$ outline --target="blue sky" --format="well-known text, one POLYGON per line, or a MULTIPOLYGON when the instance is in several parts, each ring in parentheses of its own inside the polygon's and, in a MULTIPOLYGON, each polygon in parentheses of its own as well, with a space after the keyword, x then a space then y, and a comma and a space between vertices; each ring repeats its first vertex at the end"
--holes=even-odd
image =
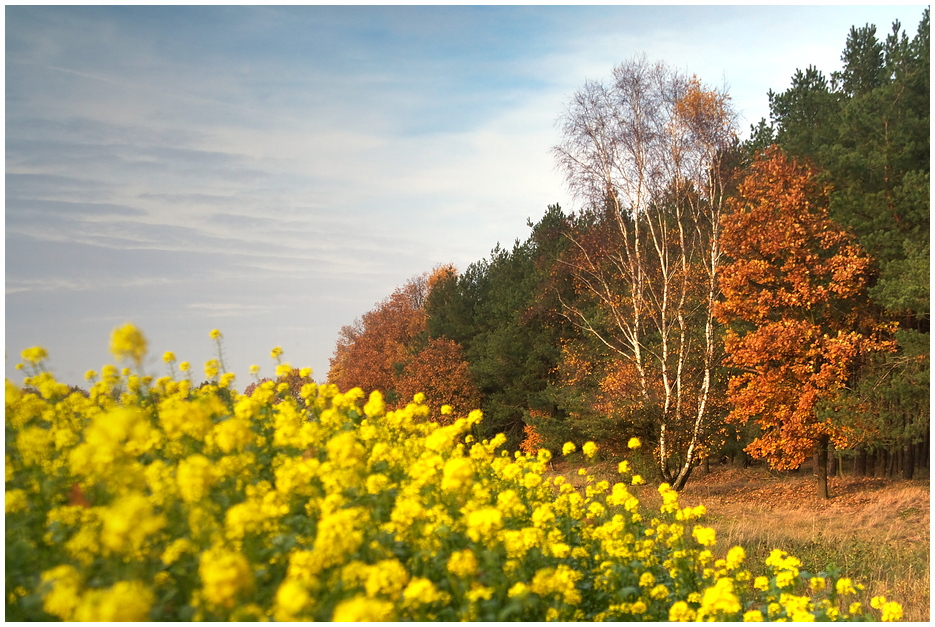
POLYGON ((281 345, 293 366, 310 366, 323 381, 339 331, 411 277, 446 262, 463 269, 495 247, 528 236, 527 217, 537 221, 551 202, 575 210, 548 150, 559 140, 555 123, 569 97, 587 80, 606 80, 614 65, 643 53, 730 92, 745 129, 768 114, 767 90, 783 91, 795 70, 813 64, 827 74, 837 69, 849 27, 874 22, 882 39, 897 18, 912 37, 923 6, 806 6, 382 7, 5 7, 6 143, 5 210, 5 346, 7 378, 23 380, 14 368, 24 347, 43 345, 58 379, 81 384, 84 372, 114 362, 107 349, 111 329, 131 320, 150 340, 147 374, 164 374, 161 356, 166 349, 191 362, 197 377, 214 352, 210 329, 223 331, 226 363, 243 390, 251 363, 271 375, 270 348, 281 345))

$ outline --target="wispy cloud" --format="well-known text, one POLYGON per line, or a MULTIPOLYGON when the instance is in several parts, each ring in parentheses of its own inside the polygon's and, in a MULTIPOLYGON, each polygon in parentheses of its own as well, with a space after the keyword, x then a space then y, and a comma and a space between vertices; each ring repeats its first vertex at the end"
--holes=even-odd
POLYGON ((259 305, 251 305, 240 303, 190 303, 186 305, 186 308, 194 311, 196 315, 201 314, 208 314, 214 317, 230 317, 255 316, 269 313, 275 309, 271 307, 259 305))

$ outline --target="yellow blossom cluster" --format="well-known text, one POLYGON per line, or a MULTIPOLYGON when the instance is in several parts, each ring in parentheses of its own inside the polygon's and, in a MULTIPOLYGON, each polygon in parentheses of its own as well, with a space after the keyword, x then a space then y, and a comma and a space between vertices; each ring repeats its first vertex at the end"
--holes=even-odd
MULTIPOLYGON (((37 372, 26 388, 6 381, 6 617, 11 620, 339 620, 486 620, 557 621, 586 620, 900 620, 902 607, 879 596, 864 608, 856 597, 855 583, 834 573, 806 573, 797 559, 777 550, 766 560, 772 576, 751 577, 742 547, 732 547, 723 559, 714 559, 715 532, 703 525, 704 507, 680 508, 676 492, 662 483, 660 511, 647 514, 629 487, 641 481, 620 463, 621 480, 612 484, 587 476, 582 489, 549 471, 550 452, 525 453, 504 451, 505 435, 478 441, 479 410, 464 416, 447 415, 441 427, 420 394, 406 408, 388 412, 381 394, 307 383, 299 397, 269 381, 259 384, 250 398, 217 381, 193 390, 187 380, 153 379, 106 366, 87 394, 72 392, 38 367, 46 355, 38 346, 22 356, 37 372)), ((115 353, 140 362, 145 343, 134 329, 122 328, 115 336, 115 353)), ((580 450, 594 458, 597 444, 565 444, 562 454, 580 450)), ((279 362, 281 348, 270 353, 279 362)))

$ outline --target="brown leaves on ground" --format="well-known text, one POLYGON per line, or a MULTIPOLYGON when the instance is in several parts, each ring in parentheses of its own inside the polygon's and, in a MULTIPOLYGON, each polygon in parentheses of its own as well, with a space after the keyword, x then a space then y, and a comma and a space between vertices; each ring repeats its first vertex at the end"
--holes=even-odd
POLYGON ((735 504, 753 506, 764 512, 794 508, 800 510, 831 513, 859 512, 868 509, 884 507, 893 515, 892 507, 905 505, 904 510, 917 510, 904 515, 929 515, 928 480, 912 480, 860 477, 829 477, 829 489, 832 499, 822 500, 815 497, 815 478, 810 469, 805 468, 795 473, 780 473, 758 466, 745 469, 734 468, 714 469, 707 475, 698 468, 681 494, 680 502, 686 505, 704 503, 710 510, 735 504))

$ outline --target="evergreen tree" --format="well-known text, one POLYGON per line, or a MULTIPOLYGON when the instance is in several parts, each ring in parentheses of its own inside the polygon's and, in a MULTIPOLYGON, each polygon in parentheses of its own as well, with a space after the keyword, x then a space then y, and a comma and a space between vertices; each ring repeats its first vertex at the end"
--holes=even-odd
POLYGON ((850 29, 841 58, 843 68, 831 74, 830 84, 815 67, 796 72, 790 88, 781 94, 770 93, 770 124, 762 120, 745 146, 751 155, 761 153, 771 139, 791 155, 807 159, 823 171, 822 180, 833 185, 828 213, 835 222, 850 231, 872 259, 869 307, 900 331, 893 335, 899 348, 895 354, 866 360, 853 376, 849 386, 826 410, 843 418, 846 408, 853 420, 868 424, 861 451, 900 450, 921 444, 928 436, 928 378, 920 376, 919 369, 928 367, 929 292, 930 130, 930 12, 926 7, 914 38, 910 39, 897 21, 883 42, 872 24, 850 29))
POLYGON ((551 205, 539 223, 529 225, 533 231, 525 242, 516 241, 511 251, 497 246, 488 259, 474 263, 459 277, 451 276, 439 283, 429 296, 426 305, 429 332, 432 337, 446 337, 462 345, 472 378, 480 391, 485 419, 480 425, 485 436, 502 431, 509 436, 514 447, 519 445, 531 412, 545 414, 554 413, 555 407, 544 393, 560 355, 560 340, 565 322, 557 313, 558 305, 549 286, 552 263, 565 243, 562 234, 566 219, 559 205, 551 205))

